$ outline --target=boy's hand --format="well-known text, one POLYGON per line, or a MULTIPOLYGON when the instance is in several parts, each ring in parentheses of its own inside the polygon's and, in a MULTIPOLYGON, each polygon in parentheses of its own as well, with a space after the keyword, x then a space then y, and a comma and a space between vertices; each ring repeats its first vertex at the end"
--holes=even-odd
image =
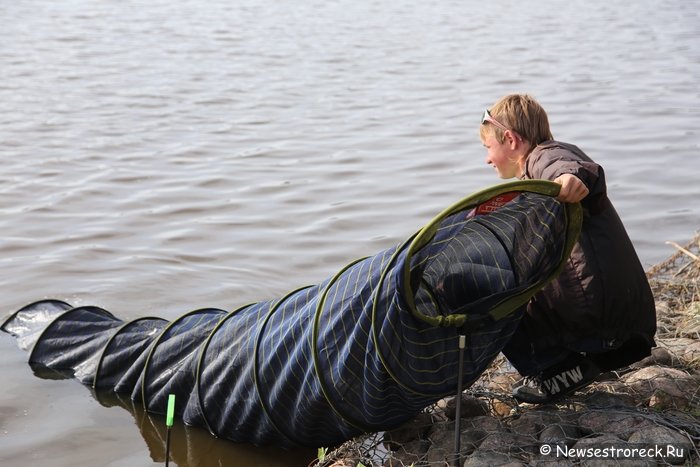
POLYGON ((561 185, 561 189, 557 199, 564 202, 574 203, 580 201, 588 195, 589 191, 585 184, 577 177, 571 174, 562 174, 553 181, 561 185))

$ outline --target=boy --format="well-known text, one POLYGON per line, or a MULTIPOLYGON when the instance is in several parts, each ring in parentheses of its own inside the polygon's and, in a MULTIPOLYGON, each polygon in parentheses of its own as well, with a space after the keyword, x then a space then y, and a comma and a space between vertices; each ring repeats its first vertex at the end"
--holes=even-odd
POLYGON ((536 403, 551 402, 590 383, 601 373, 626 366, 650 354, 656 329, 656 315, 654 299, 644 271, 621 221, 607 196, 604 170, 575 146, 553 140, 546 112, 531 96, 512 94, 502 98, 483 114, 479 135, 487 151, 486 162, 494 167, 501 178, 546 179, 561 184, 560 200, 566 202, 581 202, 584 212, 582 232, 562 273, 532 298, 517 331, 503 352, 510 362, 525 378, 514 385, 513 395, 519 402, 536 403))

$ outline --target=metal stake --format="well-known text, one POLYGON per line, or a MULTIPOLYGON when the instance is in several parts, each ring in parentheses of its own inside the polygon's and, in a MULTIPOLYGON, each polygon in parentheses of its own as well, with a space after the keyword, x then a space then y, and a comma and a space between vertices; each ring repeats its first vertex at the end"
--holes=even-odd
POLYGON ((455 450, 455 459, 458 467, 461 463, 461 402, 462 390, 463 372, 464 352, 466 345, 466 335, 459 335, 459 346, 458 373, 457 386, 455 422, 455 436, 454 440, 455 450))
POLYGON ((175 394, 169 394, 168 401, 166 419, 166 424, 167 430, 166 434, 165 457, 165 466, 168 467, 170 458, 170 439, 171 429, 173 425, 175 402, 175 394))

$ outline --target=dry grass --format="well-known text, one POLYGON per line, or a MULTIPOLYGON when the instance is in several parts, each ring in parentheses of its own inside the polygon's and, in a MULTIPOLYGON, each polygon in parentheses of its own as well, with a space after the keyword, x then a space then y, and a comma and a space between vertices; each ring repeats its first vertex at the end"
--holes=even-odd
POLYGON ((648 271, 649 280, 656 299, 657 307, 657 321, 658 327, 657 336, 661 338, 684 337, 700 339, 700 232, 693 240, 684 246, 673 244, 678 251, 665 261, 655 266, 648 271))

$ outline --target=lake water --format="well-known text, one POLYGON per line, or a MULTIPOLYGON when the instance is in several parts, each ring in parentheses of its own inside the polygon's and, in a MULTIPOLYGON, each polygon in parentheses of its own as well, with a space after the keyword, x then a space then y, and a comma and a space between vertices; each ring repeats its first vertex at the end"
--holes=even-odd
MULTIPOLYGON (((478 138, 479 116, 499 97, 510 92, 530 92, 547 108, 555 138, 576 144, 606 168, 609 191, 646 268, 675 252, 665 241, 687 242, 700 226, 700 11, 696 2, 666 0, 629 2, 552 0, 338 1, 185 0, 140 2, 108 0, 29 0, 0 3, 0 271, 1 317, 43 296, 101 306, 126 319, 153 314, 171 319, 203 305, 231 310, 242 304, 279 296, 296 287, 321 281, 352 260, 400 242, 457 199, 500 181, 485 163, 485 151, 478 138)), ((0 335, 0 463, 4 466, 51 465, 148 466, 165 462, 158 448, 160 420, 103 405, 76 381, 36 378, 10 336, 0 335)), ((307 465, 315 453, 280 453, 215 440, 206 433, 175 426, 179 465, 307 465)))

